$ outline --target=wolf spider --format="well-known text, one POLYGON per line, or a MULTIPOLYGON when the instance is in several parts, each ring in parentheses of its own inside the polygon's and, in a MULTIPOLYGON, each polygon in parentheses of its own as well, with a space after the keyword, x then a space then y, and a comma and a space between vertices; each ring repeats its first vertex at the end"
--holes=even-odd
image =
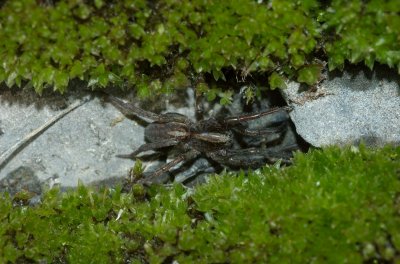
POLYGON ((123 111, 138 117, 143 120, 150 120, 151 122, 145 127, 145 138, 148 143, 143 144, 136 150, 128 155, 119 155, 119 157, 128 158, 134 158, 140 153, 152 150, 158 150, 171 147, 179 151, 180 154, 171 161, 157 169, 149 176, 138 181, 144 183, 152 183, 156 178, 169 171, 175 166, 180 163, 192 160, 202 155, 211 160, 220 164, 233 168, 257 168, 269 163, 273 163, 280 159, 285 162, 289 162, 289 158, 281 152, 271 150, 264 148, 257 148, 233 149, 233 132, 246 136, 256 137, 274 133, 282 132, 284 126, 273 127, 260 129, 250 129, 243 125, 244 122, 260 118, 281 111, 290 111, 289 107, 274 108, 261 112, 228 117, 223 119, 211 118, 194 122, 184 115, 177 113, 156 114, 127 103, 116 97, 109 95, 108 98, 115 106, 123 111))

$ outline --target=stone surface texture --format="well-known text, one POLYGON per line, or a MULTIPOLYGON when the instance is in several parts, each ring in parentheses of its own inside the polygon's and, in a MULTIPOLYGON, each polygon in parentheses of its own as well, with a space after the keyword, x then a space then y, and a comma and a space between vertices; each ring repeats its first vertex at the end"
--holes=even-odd
POLYGON ((382 146, 386 144, 400 145, 400 78, 397 73, 384 68, 372 72, 364 69, 355 68, 340 75, 331 74, 316 87, 306 90, 297 83, 290 82, 287 89, 282 91, 285 100, 294 108, 290 115, 298 133, 302 138, 313 146, 320 147, 331 145, 353 145, 362 142, 369 146, 382 146))
MULTIPOLYGON (((117 158, 116 154, 127 154, 144 142, 143 136, 144 128, 132 120, 128 119, 111 104, 102 102, 99 98, 95 97, 65 116, 27 145, 8 162, 3 167, 0 171, 0 180, 4 180, 21 168, 30 168, 32 177, 37 179, 41 182, 51 181, 65 187, 76 186, 79 180, 86 184, 91 182, 126 176, 129 169, 133 164, 132 160, 117 158)), ((72 95, 62 103, 61 109, 55 107, 50 98, 33 100, 30 104, 20 102, 26 96, 22 93, 11 96, 3 91, 0 95, 0 112, 1 128, 3 132, 0 136, 0 156, 32 131, 46 122, 69 105, 71 101, 79 100, 78 96, 72 95)))

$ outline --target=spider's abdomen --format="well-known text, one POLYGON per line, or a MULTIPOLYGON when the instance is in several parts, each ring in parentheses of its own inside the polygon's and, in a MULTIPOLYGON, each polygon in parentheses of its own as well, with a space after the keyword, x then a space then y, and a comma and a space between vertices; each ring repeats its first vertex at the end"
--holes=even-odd
POLYGON ((159 123, 155 122, 150 124, 145 128, 145 136, 148 141, 153 142, 168 139, 177 139, 182 140, 187 139, 190 135, 187 125, 180 123, 175 122, 165 123, 159 123))

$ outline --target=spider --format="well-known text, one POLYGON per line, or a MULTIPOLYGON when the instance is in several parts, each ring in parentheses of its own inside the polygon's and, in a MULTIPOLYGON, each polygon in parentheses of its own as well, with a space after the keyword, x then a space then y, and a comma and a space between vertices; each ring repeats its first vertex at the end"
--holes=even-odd
POLYGON ((148 143, 143 144, 136 150, 128 155, 118 155, 118 157, 127 158, 134 158, 144 152, 152 150, 160 150, 165 148, 172 147, 180 152, 173 160, 157 169, 148 176, 139 180, 138 182, 147 183, 151 183, 163 174, 169 172, 173 167, 182 162, 186 162, 194 159, 202 155, 211 160, 218 163, 231 168, 249 168, 256 169, 268 163, 273 163, 280 159, 287 161, 289 160, 281 152, 255 147, 240 149, 233 149, 233 138, 234 132, 246 136, 254 137, 274 133, 278 133, 282 131, 283 126, 273 127, 269 127, 261 129, 250 129, 243 125, 245 122, 263 117, 281 111, 290 111, 289 107, 279 107, 260 112, 235 116, 224 118, 211 118, 194 122, 186 116, 178 113, 172 113, 158 114, 142 109, 113 96, 109 95, 108 97, 112 104, 124 112, 131 114, 145 121, 150 120, 145 129, 145 138, 148 143))

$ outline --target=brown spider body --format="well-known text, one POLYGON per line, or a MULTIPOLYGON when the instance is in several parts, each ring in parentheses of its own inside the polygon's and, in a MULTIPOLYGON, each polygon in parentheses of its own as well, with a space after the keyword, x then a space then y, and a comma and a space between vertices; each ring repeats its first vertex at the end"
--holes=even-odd
POLYGON ((146 140, 150 142, 154 142, 158 140, 174 139, 179 140, 184 140, 190 137, 190 132, 185 124, 175 122, 167 123, 159 123, 153 122, 155 123, 150 123, 145 129, 145 136, 146 140))
POLYGON ((123 110, 135 115, 140 118, 152 120, 145 129, 145 138, 148 143, 144 144, 131 154, 119 157, 128 157, 133 158, 143 152, 151 150, 160 150, 169 147, 176 149, 179 153, 175 159, 156 170, 150 177, 145 178, 145 182, 150 182, 164 173, 168 171, 180 162, 191 160, 202 155, 216 162, 232 168, 256 168, 261 166, 266 163, 270 163, 282 158, 282 154, 267 149, 257 148, 233 149, 233 132, 252 137, 274 133, 278 133, 282 132, 282 126, 269 128, 255 129, 257 130, 245 128, 242 123, 262 117, 283 110, 290 110, 287 108, 275 108, 262 112, 230 117, 220 120, 214 118, 193 122, 186 116, 176 113, 157 114, 146 111, 131 104, 125 102, 113 96, 109 96, 110 100, 117 106, 123 110))

